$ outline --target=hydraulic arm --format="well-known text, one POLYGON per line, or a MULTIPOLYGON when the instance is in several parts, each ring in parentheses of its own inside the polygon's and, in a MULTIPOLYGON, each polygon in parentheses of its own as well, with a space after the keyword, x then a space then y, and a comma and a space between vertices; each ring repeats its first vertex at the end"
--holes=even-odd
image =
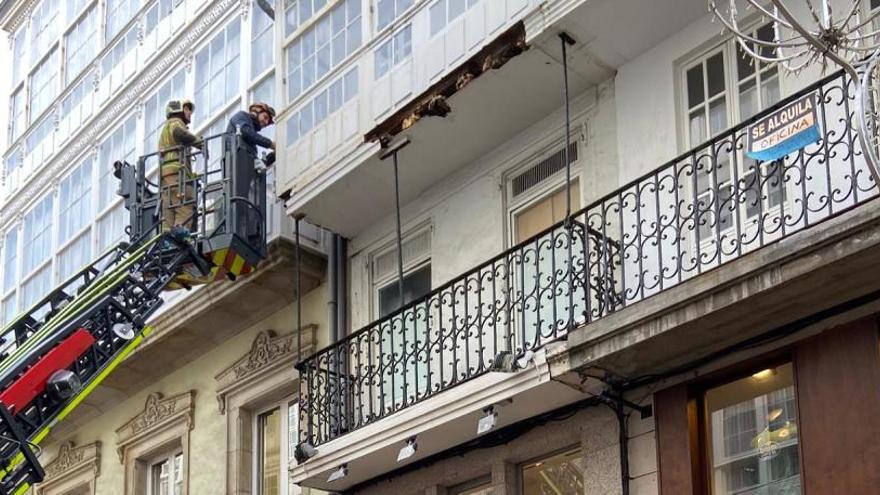
POLYGON ((248 274, 266 254, 265 221, 266 202, 265 175, 240 145, 240 136, 219 135, 212 138, 222 143, 223 156, 211 163, 206 153, 181 147, 180 154, 189 166, 180 173, 180 185, 193 193, 184 198, 171 199, 194 206, 192 224, 197 227, 186 236, 162 231, 162 202, 175 195, 163 194, 156 182, 149 180, 147 170, 158 168, 158 155, 143 156, 136 165, 118 162, 114 165, 121 182, 120 193, 130 214, 129 241, 116 246, 61 284, 0 331, 0 495, 24 493, 30 486, 43 480, 44 473, 39 461, 39 445, 50 433, 53 427, 71 413, 152 331, 148 321, 163 302, 163 292, 170 287, 188 288, 193 277, 205 281, 248 274))

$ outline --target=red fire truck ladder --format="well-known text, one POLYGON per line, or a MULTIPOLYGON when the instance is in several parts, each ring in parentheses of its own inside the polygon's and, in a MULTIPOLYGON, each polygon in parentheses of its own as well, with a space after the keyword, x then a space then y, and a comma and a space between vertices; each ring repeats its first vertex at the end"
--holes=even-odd
POLYGON ((23 494, 30 486, 43 480, 44 473, 39 461, 40 443, 66 417, 153 331, 147 321, 163 303, 163 292, 171 283, 186 286, 184 273, 195 273, 204 281, 249 274, 266 253, 265 222, 266 201, 265 176, 249 154, 241 147, 240 136, 220 135, 209 139, 222 140, 223 155, 211 166, 206 152, 181 148, 180 153, 191 167, 202 168, 195 176, 181 174, 178 186, 195 193, 181 200, 181 205, 195 207, 192 237, 160 233, 162 204, 158 184, 149 180, 147 170, 159 161, 157 154, 142 157, 136 165, 114 163, 130 218, 129 243, 121 243, 61 284, 0 331, 0 495, 23 494))

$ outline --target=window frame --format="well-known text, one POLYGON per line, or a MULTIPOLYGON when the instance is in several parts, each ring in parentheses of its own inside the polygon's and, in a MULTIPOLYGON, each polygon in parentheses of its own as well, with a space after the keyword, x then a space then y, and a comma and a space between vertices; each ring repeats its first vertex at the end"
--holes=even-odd
POLYGON ((388 36, 386 40, 381 43, 373 50, 374 67, 374 80, 378 81, 390 76, 398 66, 411 59, 413 54, 412 50, 413 46, 412 35, 412 24, 410 23, 402 27, 388 36), (380 71, 380 52, 384 50, 388 50, 387 65, 383 67, 385 71, 380 71), (404 49, 404 53, 400 54, 400 49, 404 49))
POLYGON ((146 495, 159 495, 159 488, 156 484, 155 469, 167 461, 170 468, 169 479, 171 483, 171 488, 170 493, 174 493, 173 485, 176 481, 175 475, 181 474, 181 483, 183 483, 183 476, 181 473, 186 472, 183 465, 184 459, 184 455, 182 445, 168 450, 162 454, 157 455, 146 462, 148 472, 146 480, 147 484, 145 491, 146 495), (176 467, 176 461, 179 456, 181 464, 180 467, 176 467))
POLYGON ((77 82, 82 74, 88 72, 89 66, 95 59, 100 52, 100 45, 98 35, 98 30, 100 29, 99 10, 99 6, 97 2, 87 2, 82 11, 78 13, 68 25, 63 33, 62 37, 64 49, 63 71, 64 75, 62 84, 65 88, 70 86, 77 82), (91 44, 91 51, 85 59, 81 67, 77 69, 76 73, 72 73, 70 68, 71 54, 70 38, 85 21, 92 15, 94 16, 92 28, 85 40, 79 44, 76 53, 79 54, 91 44))
POLYGON ((43 0, 34 7, 29 17, 28 30, 30 39, 28 49, 30 53, 29 62, 26 66, 32 71, 57 45, 62 26, 60 24, 63 20, 59 19, 61 16, 61 0, 43 0), (34 20, 37 15, 42 16, 46 15, 45 7, 50 4, 54 4, 54 13, 50 22, 42 26, 43 30, 35 31, 35 25, 43 23, 38 23, 34 20), (47 38, 43 39, 44 34, 47 38), (39 46, 42 44, 46 46, 39 46))
MULTIPOLYGON (((727 36, 699 49, 679 63, 677 80, 679 136, 685 152, 705 143, 743 121, 740 87, 754 80, 754 88, 758 98, 755 112, 750 118, 767 108, 766 104, 762 105, 764 73, 769 72, 768 67, 775 67, 778 98, 782 99, 786 93, 785 81, 778 64, 766 64, 764 68, 758 61, 754 61, 752 73, 740 78, 738 61, 740 56, 738 42, 734 37, 727 36), (706 62, 721 53, 722 61, 724 89, 716 95, 709 96, 706 62), (688 72, 696 66, 704 67, 702 74, 703 100, 695 105, 689 105, 688 82, 688 72), (725 127, 712 134, 709 113, 712 103, 722 98, 726 101, 724 107, 726 119, 725 127), (700 107, 705 119, 703 132, 707 133, 701 143, 693 143, 691 139, 690 116, 700 107)), ((760 192, 759 214, 748 216, 748 208, 737 208, 731 211, 726 205, 708 209, 700 218, 694 232, 694 243, 699 239, 700 248, 706 248, 719 238, 729 234, 738 224, 744 229, 753 228, 760 220, 761 213, 765 216, 777 214, 788 196, 784 182, 784 170, 774 162, 762 162, 758 169, 760 177, 753 179, 746 179, 750 175, 754 177, 754 161, 746 157, 744 152, 738 150, 735 157, 725 153, 725 161, 713 160, 713 170, 700 170, 695 179, 697 189, 694 193, 694 199, 710 205, 718 203, 719 191, 730 191, 734 196, 752 194, 753 189, 760 192), (778 179, 782 180, 780 203, 772 204, 778 179), (729 172, 725 180, 718 181, 718 167, 723 167, 729 172), (760 187, 754 189, 749 187, 750 182, 760 187), (783 174, 779 179, 774 178, 778 171, 783 174), (728 225, 720 227, 719 222, 725 221, 728 225)), ((749 23, 745 31, 754 34, 769 23, 757 19, 749 23)), ((720 202, 732 201, 729 196, 721 196, 720 202)))
MULTIPOLYGON (((252 432, 252 448, 254 453, 252 461, 252 495, 264 495, 262 484, 262 445, 261 418, 275 410, 279 410, 279 445, 275 445, 279 449, 280 483, 278 495, 293 495, 297 492, 290 489, 291 484, 282 482, 286 479, 287 467, 291 461, 290 428, 290 413, 291 409, 295 411, 295 418, 299 419, 299 409, 296 395, 291 395, 277 401, 272 402, 253 411, 252 432)), ((297 433, 294 446, 298 443, 299 433, 297 424, 297 433)))
POLYGON ((284 38, 280 55, 283 59, 282 64, 284 77, 282 87, 282 100, 285 108, 293 107, 299 104, 317 88, 333 77, 366 46, 364 25, 365 17, 361 0, 343 0, 336 3, 332 7, 323 9, 320 16, 313 15, 307 24, 301 26, 291 35, 284 38), (318 58, 325 45, 319 45, 318 40, 320 25, 327 18, 329 37, 325 47, 329 50, 329 64, 326 72, 318 77, 318 58), (342 22, 344 29, 333 30, 333 14, 338 11, 344 11, 342 22), (334 54, 334 43, 341 37, 342 55, 336 63, 333 62, 334 54), (314 73, 307 86, 304 82, 305 69, 307 65, 311 66, 314 73), (349 20, 348 13, 349 4, 357 6, 357 17, 349 20), (298 92, 292 94, 292 80, 298 79, 298 92), (307 46, 314 45, 308 56, 303 57, 307 46), (299 61, 292 69, 291 59, 299 61), (294 45, 300 53, 294 57, 294 45), (356 33, 358 39, 355 45, 352 41, 356 33), (308 59, 313 60, 306 65, 308 59))
MULTIPOLYGON (((212 123, 227 111, 233 103, 239 101, 243 89, 248 79, 242 75, 242 65, 245 61, 242 46, 245 36, 245 24, 240 16, 233 15, 217 23, 217 28, 208 35, 201 38, 201 43, 193 52, 193 70, 192 92, 195 101, 201 101, 193 115, 193 120, 200 123, 200 127, 208 127, 201 123, 212 123), (212 83, 214 79, 211 73, 214 56, 212 52, 212 46, 219 37, 223 37, 223 65, 218 75, 223 75, 223 93, 225 97, 228 84, 225 76, 231 72, 238 76, 237 89, 217 107, 212 109, 210 101, 213 94, 212 83), (234 61, 230 61, 229 54, 229 33, 233 23, 238 25, 238 41, 234 61), (201 53, 207 53, 207 68, 205 72, 199 70, 198 61, 201 53), (199 78, 200 73, 205 73, 207 78, 201 86, 199 78), (238 71, 230 71, 230 65, 237 62, 238 66, 238 71)), ((248 43, 248 51, 251 45, 248 43)))
MULTIPOLYGON (((710 494, 712 478, 709 451, 712 447, 711 441, 708 437, 707 412, 705 396, 708 391, 749 377, 759 371, 769 368, 776 368, 790 364, 795 375, 796 358, 790 350, 783 350, 748 361, 737 363, 731 366, 705 375, 683 385, 687 390, 688 405, 694 407, 694 413, 688 415, 688 447, 693 460, 695 492, 710 494)), ((800 408, 798 402, 796 377, 792 384, 799 423, 803 419, 799 417, 800 408)), ((798 442, 798 450, 799 462, 803 461, 800 438, 798 442)))
POLYGON ((359 66, 356 65, 339 75, 307 101, 298 105, 298 109, 290 114, 285 123, 286 147, 292 147, 305 136, 309 135, 316 127, 322 124, 329 118, 358 96, 360 89, 360 78, 359 66), (326 113, 320 121, 316 121, 315 106, 326 92, 326 113), (338 85, 340 85, 341 99, 338 107, 331 110, 332 103, 331 92, 338 85), (301 120, 302 114, 307 109, 310 113, 308 128, 304 130, 303 124, 301 120), (353 81, 355 87, 351 89, 349 81, 353 81))
POLYGON ((47 52, 46 55, 36 62, 27 77, 28 90, 27 91, 27 120, 26 128, 31 129, 33 122, 40 120, 51 109, 59 94, 60 87, 59 86, 61 68, 60 51, 57 40, 47 52), (54 74, 50 75, 47 82, 40 86, 40 96, 49 88, 53 92, 44 107, 35 112, 34 107, 34 99, 36 94, 34 90, 33 79, 37 77, 37 73, 46 68, 46 64, 55 63, 54 74), (54 89, 51 88, 54 83, 54 89))
POLYGON ((429 31, 429 40, 442 34, 447 29, 449 25, 465 15, 470 9, 483 0, 460 0, 464 5, 464 9, 458 14, 450 18, 449 11, 449 5, 452 0, 437 0, 427 5, 429 6, 425 9, 428 13, 427 23, 429 31), (443 20, 441 25, 435 29, 433 14, 436 7, 441 4, 444 5, 443 12, 443 20))
MULTIPOLYGON (((527 159, 511 167, 504 173, 506 222, 508 248, 518 245, 516 225, 517 216, 542 201, 548 198, 566 186, 566 176, 564 168, 545 178, 542 182, 526 191, 517 198, 513 197, 512 186, 514 178, 563 149, 564 143, 560 140, 555 140, 542 147, 541 151, 531 156, 527 159)), ((570 183, 575 184, 583 205, 584 194, 582 177, 583 163, 583 152, 581 140, 569 138, 569 146, 577 146, 577 158, 570 163, 570 183)), ((579 208, 574 208, 572 213, 576 212, 579 208)))
MULTIPOLYGON (((376 278, 374 267, 377 259, 382 256, 395 253, 397 249, 396 242, 387 242, 379 248, 374 248, 371 252, 367 269, 371 295, 370 300, 370 314, 373 321, 384 317, 380 315, 381 307, 380 292, 397 282, 399 275, 395 269, 384 275, 376 278)), ((417 238, 427 232, 429 237, 430 248, 425 252, 403 262, 403 272, 404 280, 409 276, 425 268, 433 268, 433 258, 434 232, 433 225, 429 223, 411 229, 402 236, 401 244, 405 244, 410 240, 417 238)), ((434 273, 432 269, 431 278, 431 290, 434 290, 434 273)), ((401 308, 407 304, 402 303, 401 308)), ((398 310, 396 308, 392 313, 398 310)))
POLYGON ((375 21, 373 24, 376 34, 382 33, 387 29, 393 29, 397 21, 412 10, 420 2, 417 0, 371 0, 372 11, 374 14, 375 21), (384 24, 380 26, 380 17, 381 5, 386 2, 390 3, 393 7, 393 11, 390 19, 384 24), (401 8, 400 3, 409 3, 401 8))

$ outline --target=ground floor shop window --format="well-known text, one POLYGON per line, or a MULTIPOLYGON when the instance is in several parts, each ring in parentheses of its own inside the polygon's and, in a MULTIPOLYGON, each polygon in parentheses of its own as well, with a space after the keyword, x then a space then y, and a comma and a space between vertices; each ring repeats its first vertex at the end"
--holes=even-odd
POLYGON ((574 450, 544 458, 524 465, 521 470, 522 488, 522 495, 543 495, 547 494, 560 495, 578 495, 584 493, 584 471, 586 462, 579 449, 574 450))
POLYGON ((710 492, 714 495, 752 494, 761 495, 778 495, 801 494, 801 487, 798 449, 798 424, 792 364, 780 366, 759 371, 750 376, 708 390, 704 396, 704 416, 706 428, 706 447, 710 478, 710 492))

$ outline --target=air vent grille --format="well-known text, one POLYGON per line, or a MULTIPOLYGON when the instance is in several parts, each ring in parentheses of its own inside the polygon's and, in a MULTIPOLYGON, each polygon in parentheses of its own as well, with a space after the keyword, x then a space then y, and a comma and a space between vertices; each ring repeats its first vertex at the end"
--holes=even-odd
MULTIPOLYGON (((545 159, 513 178, 512 183, 512 192, 514 198, 536 186, 565 168, 564 149, 560 149, 545 159)), ((569 143, 569 159, 572 163, 578 160, 578 151, 577 142, 569 143)))

